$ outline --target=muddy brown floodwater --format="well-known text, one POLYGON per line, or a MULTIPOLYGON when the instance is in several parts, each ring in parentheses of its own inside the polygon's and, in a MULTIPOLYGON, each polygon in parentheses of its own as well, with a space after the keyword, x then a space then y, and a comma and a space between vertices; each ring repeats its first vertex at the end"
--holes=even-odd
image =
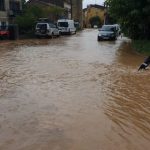
POLYGON ((13 42, 9 41, 1 41, 0 44, 0 150, 148 150, 150 145, 150 71, 137 72, 137 68, 142 61, 144 57, 135 53, 130 47, 127 38, 119 39, 115 42, 97 42, 97 30, 85 30, 73 36, 62 37, 54 39, 44 39, 22 40, 13 42))

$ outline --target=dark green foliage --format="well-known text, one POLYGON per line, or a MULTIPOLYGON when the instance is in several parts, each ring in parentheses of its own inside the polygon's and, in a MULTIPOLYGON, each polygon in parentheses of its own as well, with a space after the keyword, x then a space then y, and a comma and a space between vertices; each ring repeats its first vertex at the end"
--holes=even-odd
MULTIPOLYGON (((22 15, 16 17, 15 22, 18 24, 20 33, 22 34, 26 33, 24 34, 32 33, 32 35, 35 29, 36 22, 37 22, 39 18, 51 18, 53 20, 57 19, 57 18, 63 14, 64 10, 64 9, 57 7, 45 7, 34 5, 28 5, 25 3, 23 3, 23 10, 22 15)), ((25 0, 21 0, 23 1, 25 0)))
POLYGON ((26 7, 26 0, 21 0, 22 6, 23 11, 26 7))
POLYGON ((94 25, 97 25, 99 28, 102 24, 101 20, 99 16, 93 16, 95 17, 91 17, 89 20, 89 21, 91 25, 91 27, 94 27, 94 25))
POLYGON ((118 20, 118 21, 122 26, 123 30, 127 35, 133 39, 150 39, 150 4, 150 0, 112 0, 106 0, 106 3, 108 7, 108 11, 110 15, 114 18, 118 20))
POLYGON ((23 10, 23 11, 22 15, 16 17, 15 21, 18 25, 19 27, 20 33, 25 33, 34 31, 35 26, 36 22, 38 19, 39 18, 44 17, 44 13, 42 9, 43 8, 41 8, 37 6, 29 6, 27 7, 23 10))

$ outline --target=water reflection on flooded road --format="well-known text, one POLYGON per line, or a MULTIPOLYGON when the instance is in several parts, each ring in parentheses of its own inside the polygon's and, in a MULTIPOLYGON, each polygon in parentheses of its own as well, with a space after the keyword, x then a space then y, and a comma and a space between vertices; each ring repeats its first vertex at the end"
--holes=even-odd
POLYGON ((150 71, 137 72, 138 65, 143 61, 143 57, 135 53, 131 49, 127 39, 119 39, 115 42, 96 42, 97 31, 91 30, 86 30, 73 36, 62 37, 57 39, 23 40, 12 42, 0 42, 0 134, 0 150, 147 150, 150 146, 150 98, 149 87, 150 79, 149 77, 150 71))

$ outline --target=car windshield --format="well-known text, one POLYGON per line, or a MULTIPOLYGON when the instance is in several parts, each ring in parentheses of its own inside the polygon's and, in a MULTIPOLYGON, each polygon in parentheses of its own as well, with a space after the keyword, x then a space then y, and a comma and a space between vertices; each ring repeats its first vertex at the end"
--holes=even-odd
POLYGON ((60 27, 68 27, 68 22, 59 22, 58 25, 60 27))
POLYGON ((47 24, 37 24, 37 28, 42 29, 47 29, 47 24))
POLYGON ((101 31, 115 31, 115 27, 111 26, 103 26, 101 29, 101 31))

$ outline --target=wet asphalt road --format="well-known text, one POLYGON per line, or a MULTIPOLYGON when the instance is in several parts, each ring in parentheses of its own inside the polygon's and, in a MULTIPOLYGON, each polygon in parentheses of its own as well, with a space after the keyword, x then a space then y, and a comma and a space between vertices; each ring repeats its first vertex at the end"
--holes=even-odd
POLYGON ((117 41, 109 41, 97 42, 97 30, 85 30, 75 35, 51 39, 40 39, 13 41, 1 41, 0 44, 0 150, 148 150, 150 146, 150 95, 149 90, 150 76, 150 71, 137 72, 137 68, 142 61, 144 57, 135 53, 131 48, 128 39, 119 37, 117 41))

